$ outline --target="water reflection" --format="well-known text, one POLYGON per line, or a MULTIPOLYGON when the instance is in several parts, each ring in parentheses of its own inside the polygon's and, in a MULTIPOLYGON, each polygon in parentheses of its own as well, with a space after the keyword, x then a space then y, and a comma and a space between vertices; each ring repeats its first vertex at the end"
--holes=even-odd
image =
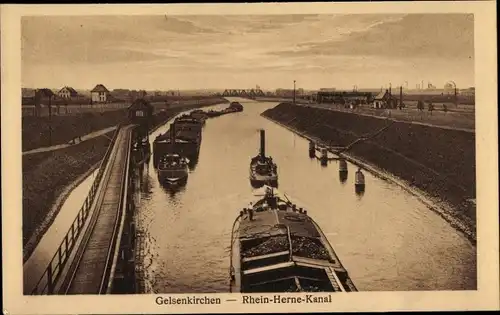
POLYGON ((186 184, 174 184, 176 185, 168 184, 163 184, 162 187, 164 192, 168 194, 170 197, 174 198, 177 194, 182 192, 186 190, 185 189, 186 184))
POLYGON ((357 187, 359 186, 355 186, 355 192, 358 198, 359 201, 364 195, 365 193, 365 189, 364 187, 362 188, 357 187))
POLYGON ((339 171, 339 179, 342 184, 346 184, 346 182, 348 178, 348 172, 346 171, 339 171))

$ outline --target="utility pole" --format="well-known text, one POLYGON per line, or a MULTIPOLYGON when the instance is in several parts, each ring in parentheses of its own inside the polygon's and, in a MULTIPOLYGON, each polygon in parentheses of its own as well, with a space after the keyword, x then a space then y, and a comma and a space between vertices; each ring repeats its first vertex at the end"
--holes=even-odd
POLYGON ((294 82, 293 98, 293 103, 295 106, 296 102, 296 82, 294 79, 293 83, 294 82))
POLYGON ((455 108, 459 107, 458 106, 457 92, 457 88, 455 83, 454 92, 454 98, 455 108))
POLYGON ((49 110, 49 146, 53 145, 52 144, 52 126, 51 121, 52 111, 51 102, 52 96, 53 95, 49 94, 49 102, 48 106, 49 110))

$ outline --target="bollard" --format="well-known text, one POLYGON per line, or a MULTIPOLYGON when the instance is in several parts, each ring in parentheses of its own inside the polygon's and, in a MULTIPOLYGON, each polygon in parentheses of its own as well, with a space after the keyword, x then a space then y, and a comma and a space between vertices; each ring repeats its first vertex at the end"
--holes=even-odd
POLYGON ((320 157, 321 165, 323 166, 327 166, 328 162, 328 152, 326 148, 322 148, 321 153, 321 159, 320 157))
POLYGON ((309 156, 310 158, 314 158, 316 156, 315 147, 315 143, 311 141, 309 143, 309 156))
POLYGON ((356 173, 355 180, 355 190, 357 194, 361 194, 364 193, 365 189, 365 179, 364 175, 361 170, 361 168, 360 167, 356 173))
POLYGON ((342 184, 346 182, 348 177, 348 171, 347 162, 344 160, 346 159, 340 159, 339 162, 339 177, 340 181, 342 184))

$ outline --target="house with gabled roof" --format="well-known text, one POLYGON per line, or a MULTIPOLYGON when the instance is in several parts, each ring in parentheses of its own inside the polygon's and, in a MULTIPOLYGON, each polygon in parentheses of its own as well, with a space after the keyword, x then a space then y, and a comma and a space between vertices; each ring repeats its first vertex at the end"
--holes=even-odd
POLYGON ((92 102, 103 103, 107 102, 110 94, 109 90, 103 85, 101 84, 97 84, 91 91, 91 98, 92 102))
POLYGON ((398 102, 396 98, 393 96, 389 90, 379 92, 374 98, 373 101, 373 107, 376 108, 396 108, 398 102))
POLYGON ((78 92, 74 89, 71 87, 65 86, 58 92, 58 96, 61 98, 68 99, 74 98, 78 96, 78 92))

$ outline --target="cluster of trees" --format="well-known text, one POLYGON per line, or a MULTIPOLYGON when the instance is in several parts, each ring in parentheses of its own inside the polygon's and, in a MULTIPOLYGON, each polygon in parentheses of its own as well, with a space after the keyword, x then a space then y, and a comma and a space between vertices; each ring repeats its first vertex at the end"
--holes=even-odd
MULTIPOLYGON (((435 109, 435 105, 431 102, 428 102, 427 107, 429 112, 430 111, 432 115, 432 113, 435 109)), ((417 108, 419 111, 423 111, 424 109, 424 102, 420 100, 417 103, 417 108)), ((446 104, 443 104, 443 110, 445 113, 449 110, 448 109, 446 104)))

